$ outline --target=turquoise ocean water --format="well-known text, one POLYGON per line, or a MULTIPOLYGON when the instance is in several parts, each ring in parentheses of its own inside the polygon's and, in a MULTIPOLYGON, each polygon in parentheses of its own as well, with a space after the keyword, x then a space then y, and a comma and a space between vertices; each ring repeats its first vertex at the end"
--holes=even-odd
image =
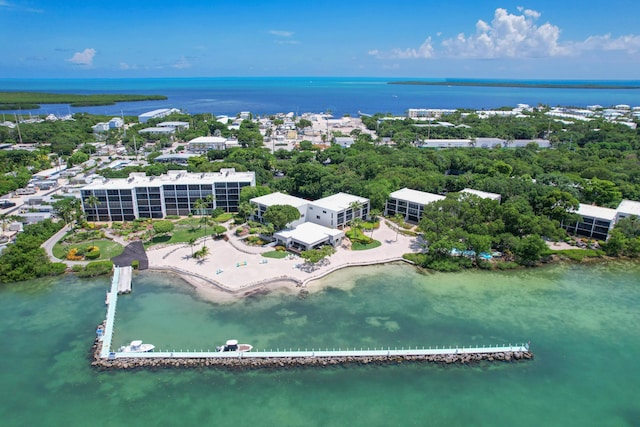
POLYGON ((104 296, 109 279, 79 280, 72 276, 1 286, 0 295, 1 384, 0 417, 3 426, 40 426, 190 425, 331 426, 441 425, 452 426, 640 426, 640 368, 637 361, 640 350, 640 265, 625 263, 601 265, 559 265, 509 272, 472 271, 454 274, 421 274, 408 265, 390 265, 342 270, 322 280, 329 287, 300 300, 296 295, 274 292, 223 305, 200 299, 191 287, 173 277, 142 272, 134 277, 134 293, 119 299, 115 345, 139 338, 167 349, 209 349, 229 338, 236 338, 260 348, 496 344, 530 340, 537 358, 531 362, 448 366, 405 364, 396 366, 246 371, 221 371, 213 369, 99 372, 90 368, 88 356, 96 325, 105 317, 104 296))
MULTIPOLYGON (((640 105, 640 89, 570 89, 392 85, 388 81, 417 79, 336 77, 248 78, 231 78, 157 78, 135 79, 0 79, 0 91, 35 91, 61 93, 128 93, 159 94, 168 96, 168 100, 117 104, 113 106, 70 108, 66 105, 43 105, 37 110, 18 112, 22 114, 63 114, 79 112, 110 115, 135 115, 157 108, 179 108, 189 113, 236 114, 241 111, 250 111, 257 114, 320 112, 331 111, 336 117, 346 114, 357 115, 359 111, 372 114, 376 112, 402 114, 409 108, 464 108, 487 109, 526 103, 534 106, 540 104, 572 106, 631 104, 640 105)), ((564 81, 563 83, 596 83, 610 85, 639 85, 640 81, 608 81, 588 82, 564 81)), ((524 81, 524 83, 551 83, 547 81, 524 81)))

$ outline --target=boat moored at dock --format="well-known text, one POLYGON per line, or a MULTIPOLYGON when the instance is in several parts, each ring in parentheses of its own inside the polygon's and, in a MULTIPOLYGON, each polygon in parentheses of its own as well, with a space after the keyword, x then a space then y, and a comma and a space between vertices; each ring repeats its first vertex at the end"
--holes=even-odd
POLYGON ((134 340, 127 346, 123 346, 119 348, 119 352, 130 353, 141 353, 150 352, 154 350, 155 346, 151 344, 145 344, 140 340, 134 340))
POLYGON ((247 352, 252 350, 253 346, 249 344, 238 344, 238 340, 228 340, 224 346, 220 346, 216 347, 216 352, 229 352, 233 351, 242 352, 247 352))

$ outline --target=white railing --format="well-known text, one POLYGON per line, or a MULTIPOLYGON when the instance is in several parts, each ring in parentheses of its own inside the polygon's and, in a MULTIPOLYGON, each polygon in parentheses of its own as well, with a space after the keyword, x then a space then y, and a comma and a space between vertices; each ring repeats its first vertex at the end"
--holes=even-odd
POLYGON ((232 358, 322 358, 351 357, 393 357, 462 355, 491 354, 514 352, 529 352, 529 344, 505 344, 503 345, 444 347, 414 347, 402 348, 394 347, 366 348, 337 348, 273 349, 257 351, 243 352, 232 351, 228 352, 221 352, 206 350, 161 350, 145 353, 130 353, 118 352, 112 353, 111 358, 161 359, 184 358, 190 359, 203 358, 217 358, 221 359, 232 358))

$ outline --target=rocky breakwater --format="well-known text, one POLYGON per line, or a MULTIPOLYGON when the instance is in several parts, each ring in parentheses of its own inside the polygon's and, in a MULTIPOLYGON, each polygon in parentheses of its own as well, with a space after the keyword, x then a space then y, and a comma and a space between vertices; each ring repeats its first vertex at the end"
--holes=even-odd
POLYGON ((474 354, 419 355, 389 356, 354 356, 308 357, 286 357, 268 358, 252 357, 247 353, 241 358, 194 357, 190 358, 152 358, 130 358, 104 359, 100 358, 101 342, 96 341, 92 349, 92 366, 98 369, 117 369, 192 368, 204 368, 208 367, 238 370, 271 369, 283 369, 303 367, 314 367, 319 368, 336 366, 373 365, 396 365, 406 363, 431 363, 443 365, 457 365, 478 363, 483 361, 494 362, 513 362, 533 359, 534 355, 531 351, 521 352, 516 351, 474 354))

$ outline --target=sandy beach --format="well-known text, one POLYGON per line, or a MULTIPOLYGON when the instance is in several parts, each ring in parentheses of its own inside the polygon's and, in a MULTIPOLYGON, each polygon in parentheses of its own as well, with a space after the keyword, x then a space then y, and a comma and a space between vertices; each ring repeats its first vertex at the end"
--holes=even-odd
POLYGON ((314 281, 342 268, 353 266, 371 265, 399 261, 405 253, 422 251, 419 238, 402 235, 389 227, 384 219, 373 233, 373 238, 381 242, 381 246, 370 250, 354 251, 346 246, 338 247, 336 253, 315 265, 308 265, 302 258, 292 255, 283 259, 263 258, 262 253, 272 251, 270 247, 265 248, 248 246, 229 230, 229 241, 210 239, 200 240, 194 248, 196 250, 204 244, 209 248, 209 255, 203 260, 192 258, 192 248, 185 244, 172 245, 161 248, 150 248, 147 252, 150 270, 176 274, 195 287, 203 297, 218 301, 230 300, 261 292, 279 289, 296 292, 303 288, 313 291, 317 288, 314 281))

